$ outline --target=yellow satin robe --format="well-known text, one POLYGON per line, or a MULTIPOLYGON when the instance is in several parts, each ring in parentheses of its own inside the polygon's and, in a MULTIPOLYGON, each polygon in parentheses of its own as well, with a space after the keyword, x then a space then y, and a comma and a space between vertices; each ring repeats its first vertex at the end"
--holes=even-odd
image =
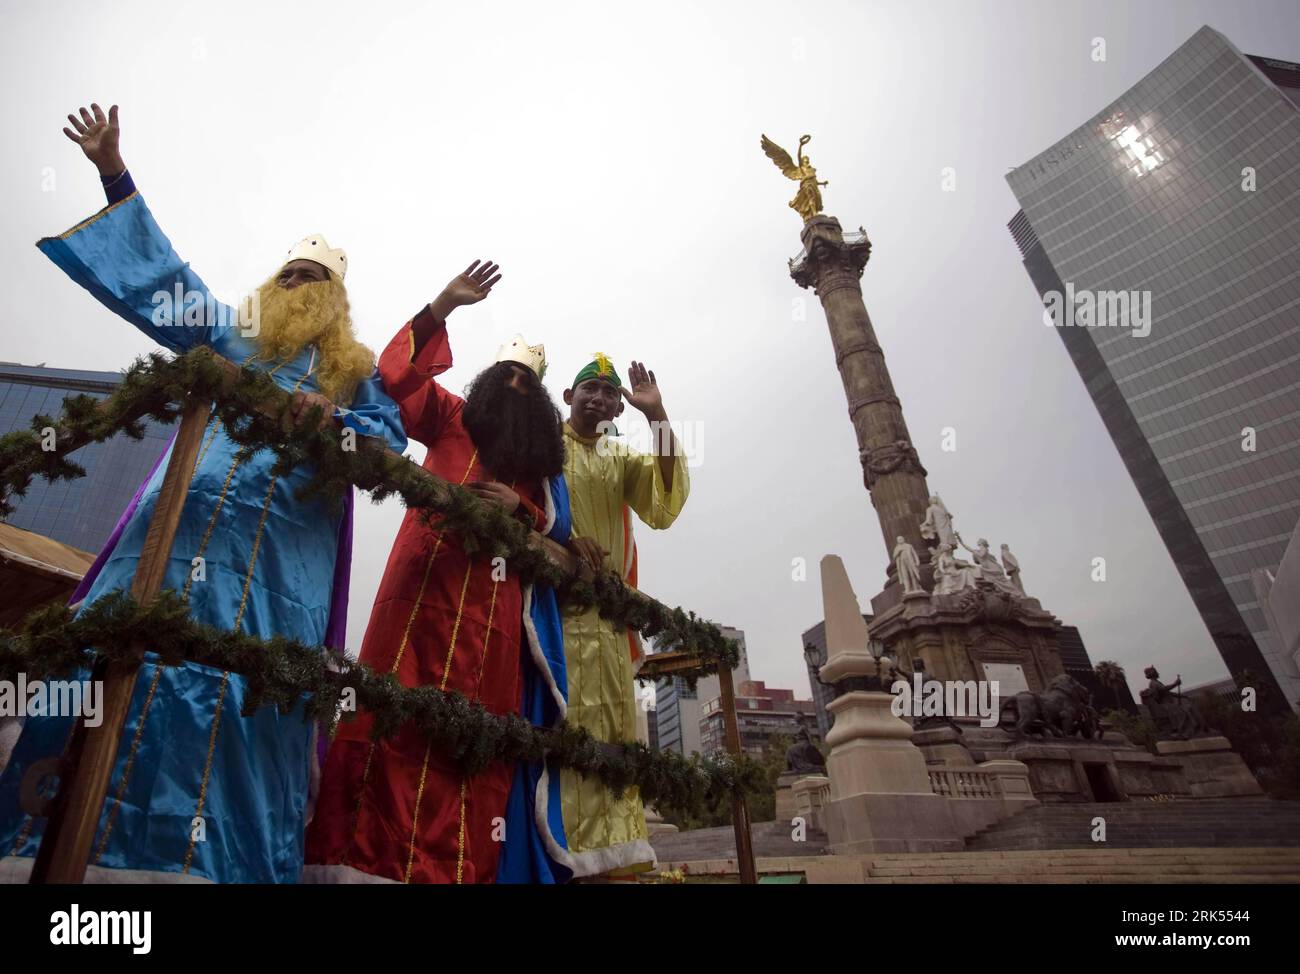
MULTIPOLYGON (((564 472, 570 495, 574 536, 591 538, 608 551, 606 567, 619 571, 625 580, 634 575, 635 546, 625 506, 653 529, 668 528, 680 513, 690 490, 685 456, 674 457, 673 489, 666 492, 657 457, 632 451, 616 437, 581 437, 565 422, 566 456, 564 472)), ((637 691, 633 679, 635 654, 640 657, 639 637, 604 620, 594 608, 584 611, 562 610, 568 687, 568 722, 585 728, 604 742, 630 742, 636 739, 637 691)), ((636 872, 650 868, 656 859, 648 842, 644 809, 637 788, 630 788, 617 800, 600 781, 563 770, 561 779, 563 820, 569 849, 575 862, 575 876, 636 872)))

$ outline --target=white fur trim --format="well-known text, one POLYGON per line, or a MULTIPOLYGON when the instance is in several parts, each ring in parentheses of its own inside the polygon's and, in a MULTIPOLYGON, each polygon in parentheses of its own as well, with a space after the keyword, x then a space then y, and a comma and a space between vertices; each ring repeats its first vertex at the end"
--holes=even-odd
POLYGON ((536 666, 545 680, 562 718, 567 714, 567 701, 558 686, 540 646, 540 640, 531 618, 531 610, 533 591, 533 583, 523 586, 523 597, 522 620, 532 657, 536 666))
MULTIPOLYGON (((555 861, 570 869, 575 877, 596 876, 618 869, 644 863, 658 864, 655 853, 647 840, 638 840, 609 847, 576 853, 561 847, 551 833, 548 817, 549 805, 549 769, 543 761, 534 801, 534 822, 548 855, 555 861)), ((535 663, 546 679, 563 718, 567 711, 567 704, 554 679, 540 646, 540 641, 531 619, 533 585, 524 587, 523 621, 535 663)), ((546 534, 553 528, 556 518, 550 478, 543 480, 546 523, 541 533, 546 534)))
POLYGON ((395 880, 370 874, 350 866, 338 864, 332 865, 310 864, 304 866, 300 882, 306 884, 398 884, 395 880))
POLYGON ((636 654, 632 660, 632 674, 634 678, 646 661, 646 654, 643 641, 639 632, 629 629, 628 631, 635 641, 637 649, 636 654))
MULTIPOLYGON (((531 611, 533 592, 533 583, 523 586, 522 622, 529 644, 530 651, 535 664, 545 680, 562 718, 567 714, 567 701, 558 686, 540 646, 540 639, 531 618, 531 611)), ((552 495, 551 478, 543 478, 542 482, 546 522, 541 534, 546 535, 554 525, 557 516, 552 495)))
MULTIPOLYGON (((197 875, 163 871, 109 868, 91 865, 86 870, 85 883, 93 884, 212 884, 213 880, 197 875)), ((28 883, 34 864, 34 857, 10 855, 0 860, 0 884, 28 883)))
POLYGON ((560 847, 550 832, 548 818, 549 790, 549 768, 543 765, 535 796, 535 823, 547 852, 551 858, 571 870, 575 878, 601 875, 619 869, 650 862, 652 870, 658 863, 654 850, 647 840, 639 839, 617 845, 580 852, 575 852, 560 847))
POLYGON ((544 500, 544 510, 546 518, 546 522, 543 529, 540 533, 544 535, 548 534, 553 527, 557 516, 553 498, 552 489, 551 478, 547 477, 542 480, 544 500))

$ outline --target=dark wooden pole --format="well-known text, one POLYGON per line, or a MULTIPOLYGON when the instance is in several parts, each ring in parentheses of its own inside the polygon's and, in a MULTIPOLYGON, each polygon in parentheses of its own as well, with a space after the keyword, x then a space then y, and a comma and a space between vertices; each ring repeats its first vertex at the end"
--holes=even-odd
MULTIPOLYGON (((738 868, 742 884, 757 884, 757 873, 753 849, 748 809, 743 795, 738 795, 733 801, 733 824, 736 842, 738 868)), ((725 740, 728 752, 737 758, 742 754, 737 718, 732 671, 724 665, 718 671, 725 740)))
MULTIPOLYGON (((140 663, 97 665, 91 679, 103 679, 103 720, 97 728, 78 723, 63 766, 57 797, 40 845, 30 881, 34 883, 83 883, 89 856, 110 781, 140 667, 140 663)), ((132 583, 131 594, 141 605, 151 603, 161 589, 179 521, 210 412, 207 402, 190 402, 184 412, 132 583)))

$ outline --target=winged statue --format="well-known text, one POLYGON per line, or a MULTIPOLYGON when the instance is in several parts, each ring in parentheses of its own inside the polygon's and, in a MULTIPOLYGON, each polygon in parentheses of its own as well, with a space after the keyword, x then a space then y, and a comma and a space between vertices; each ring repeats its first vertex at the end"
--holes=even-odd
POLYGON ((795 197, 788 205, 798 213, 806 222, 822 211, 823 204, 819 187, 829 185, 826 181, 818 182, 815 171, 802 149, 811 139, 810 134, 800 137, 797 154, 798 162, 793 161, 788 152, 763 135, 761 145, 764 152, 787 178, 799 182, 799 189, 795 197))

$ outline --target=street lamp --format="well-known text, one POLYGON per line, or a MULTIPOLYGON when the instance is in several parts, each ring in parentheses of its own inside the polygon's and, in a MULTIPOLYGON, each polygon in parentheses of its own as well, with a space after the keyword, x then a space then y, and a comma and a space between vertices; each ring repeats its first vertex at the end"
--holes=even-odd
POLYGON ((885 646, 879 639, 869 639, 868 649, 876 664, 876 673, 874 679, 875 689, 886 690, 886 674, 892 671, 894 664, 891 658, 885 655, 885 646))
POLYGON ((821 680, 819 671, 822 664, 821 652, 816 646, 810 643, 806 643, 803 649, 803 653, 811 675, 812 679, 822 686, 830 686, 821 680))

